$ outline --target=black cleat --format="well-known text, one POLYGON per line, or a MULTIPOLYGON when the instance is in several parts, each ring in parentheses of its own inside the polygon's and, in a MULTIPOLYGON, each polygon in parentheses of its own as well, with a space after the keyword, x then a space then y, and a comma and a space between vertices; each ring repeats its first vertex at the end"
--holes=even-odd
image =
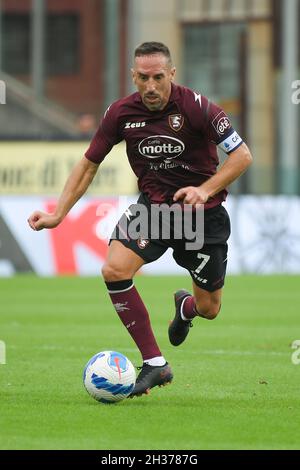
POLYGON ((136 382, 135 386, 133 390, 129 396, 129 398, 136 396, 140 396, 143 394, 149 394, 151 388, 158 386, 163 386, 169 384, 173 380, 173 375, 172 371, 170 367, 167 362, 164 366, 152 366, 146 363, 144 363, 142 367, 138 367, 141 371, 138 376, 136 382))
POLYGON ((192 295, 187 291, 182 289, 178 291, 174 294, 175 305, 176 309, 175 316, 169 327, 168 331, 170 343, 174 346, 180 345, 185 339, 189 332, 189 329, 193 326, 191 320, 186 321, 182 319, 181 314, 181 309, 182 301, 187 297, 192 295))

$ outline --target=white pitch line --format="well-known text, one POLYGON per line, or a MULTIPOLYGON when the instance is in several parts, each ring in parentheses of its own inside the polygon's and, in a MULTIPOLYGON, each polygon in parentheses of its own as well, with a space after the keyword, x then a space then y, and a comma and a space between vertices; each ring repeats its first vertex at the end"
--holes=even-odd
MULTIPOLYGON (((290 351, 283 352, 277 351, 258 351, 236 350, 225 350, 221 349, 209 350, 202 350, 200 349, 196 351, 192 350, 187 351, 188 354, 197 355, 224 355, 247 356, 286 356, 290 355, 290 351)), ((29 347, 31 349, 37 350, 66 351, 76 351, 89 352, 91 348, 77 346, 67 347, 60 346, 54 345, 44 345, 40 346, 29 347)), ((134 348, 120 348, 122 352, 131 353, 135 353, 139 351, 134 348)), ((25 348, 14 345, 10 345, 8 349, 13 349, 15 350, 20 349, 24 350, 25 348)), ((168 352, 172 349, 167 348, 168 352)), ((173 352, 177 353, 180 351, 173 351, 173 352)))

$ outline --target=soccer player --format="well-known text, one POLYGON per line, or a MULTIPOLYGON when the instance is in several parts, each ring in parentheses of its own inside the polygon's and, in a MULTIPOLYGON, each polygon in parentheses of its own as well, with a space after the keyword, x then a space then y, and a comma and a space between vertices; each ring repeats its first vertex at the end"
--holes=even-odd
POLYGON ((172 345, 177 346, 183 342, 188 334, 194 318, 214 319, 220 311, 222 291, 226 271, 227 251, 227 241, 230 234, 230 223, 228 214, 222 204, 227 194, 226 187, 240 176, 252 162, 252 157, 248 148, 232 126, 225 112, 203 95, 188 88, 174 84, 175 71, 168 47, 159 42, 145 42, 135 49, 132 77, 138 91, 115 102, 108 108, 85 155, 70 174, 57 205, 55 212, 51 214, 36 211, 27 219, 33 230, 56 227, 88 188, 100 164, 116 143, 126 140, 128 160, 136 176, 141 194, 138 201, 150 213, 153 205, 163 203, 171 206, 175 203, 184 209, 188 205, 194 209, 199 204, 204 205, 204 244, 200 250, 187 250, 184 238, 178 239, 173 235, 178 227, 171 224, 171 235, 169 240, 151 237, 131 237, 124 227, 124 221, 130 220, 134 210, 129 208, 119 222, 110 243, 107 259, 101 270, 110 296, 117 313, 141 352, 143 363, 131 396, 147 394, 152 387, 165 385, 173 380, 173 374, 155 339, 147 310, 133 282, 133 277, 142 266, 159 258, 171 246, 175 262, 189 270, 192 280, 193 294, 185 290, 175 292, 175 316, 167 331, 172 345), (218 163, 217 146, 229 155, 221 168, 217 171, 218 163))

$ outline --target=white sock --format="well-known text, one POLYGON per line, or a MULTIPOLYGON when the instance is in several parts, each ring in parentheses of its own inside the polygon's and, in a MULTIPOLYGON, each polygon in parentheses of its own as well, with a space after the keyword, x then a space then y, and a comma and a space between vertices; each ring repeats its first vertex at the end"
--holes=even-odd
POLYGON ((162 366, 166 364, 166 361, 164 357, 162 356, 158 356, 144 361, 144 363, 148 364, 152 366, 162 366))
POLYGON ((183 301, 182 302, 180 309, 181 318, 185 321, 190 321, 190 319, 186 318, 183 313, 183 307, 185 302, 188 297, 189 296, 185 297, 183 301))

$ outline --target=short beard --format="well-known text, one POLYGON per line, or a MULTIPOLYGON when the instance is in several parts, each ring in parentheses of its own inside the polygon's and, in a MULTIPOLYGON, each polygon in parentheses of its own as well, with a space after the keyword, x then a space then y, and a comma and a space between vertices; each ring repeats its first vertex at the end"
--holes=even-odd
POLYGON ((143 100, 144 105, 151 111, 158 111, 162 109, 163 109, 164 105, 162 101, 163 100, 159 100, 156 104, 150 104, 143 100))

